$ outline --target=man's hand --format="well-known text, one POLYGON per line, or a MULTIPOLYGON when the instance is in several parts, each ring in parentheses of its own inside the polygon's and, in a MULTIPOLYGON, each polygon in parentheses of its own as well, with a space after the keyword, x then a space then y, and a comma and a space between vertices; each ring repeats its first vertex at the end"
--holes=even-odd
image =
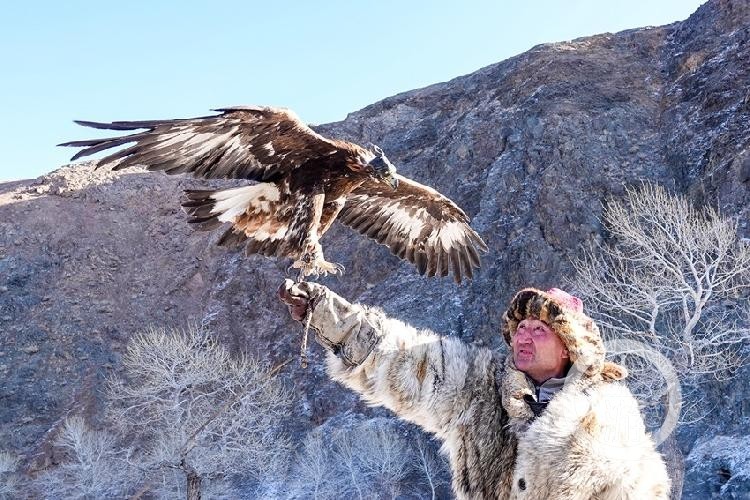
POLYGON ((320 286, 312 283, 303 282, 298 284, 288 278, 278 288, 277 292, 279 299, 287 305, 292 318, 297 321, 303 321, 311 300, 320 292, 316 288, 320 286))

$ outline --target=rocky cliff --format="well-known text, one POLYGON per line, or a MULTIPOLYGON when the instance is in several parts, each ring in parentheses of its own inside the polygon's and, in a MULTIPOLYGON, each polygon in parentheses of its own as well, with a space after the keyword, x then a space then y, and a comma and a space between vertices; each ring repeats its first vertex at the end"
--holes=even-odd
MULTIPOLYGON (((750 4, 745 0, 710 0, 685 22, 538 46, 525 53, 451 81, 400 94, 353 113, 343 121, 317 127, 321 133, 380 145, 404 174, 432 186, 454 199, 465 209, 490 248, 477 279, 457 287, 450 279, 425 279, 376 244, 338 225, 324 239, 327 257, 346 266, 345 276, 324 282, 349 299, 382 306, 388 314, 471 341, 499 347, 500 313, 514 291, 523 286, 549 287, 563 283, 571 272, 570 260, 590 240, 603 236, 599 220, 603 200, 646 178, 738 218, 743 236, 750 235, 750 4)), ((100 410, 100 385, 116 365, 129 336, 148 325, 209 324, 230 347, 279 363, 297 355, 300 331, 273 296, 287 265, 214 247, 218 234, 190 231, 178 206, 182 189, 206 186, 205 181, 133 170, 116 174, 82 164, 64 167, 38 179, 0 184, 0 444, 24 455, 30 471, 49 461, 47 436, 66 414, 83 413, 95 421, 100 410)), ((750 421, 746 383, 731 381, 710 391, 722 411, 679 434, 683 454, 699 447, 708 458, 689 459, 685 492, 692 498, 747 489, 746 466, 720 473, 706 461, 719 460, 721 446, 705 444, 712 438, 744 434, 750 421)), ((371 413, 356 398, 326 379, 321 368, 322 351, 315 345, 307 372, 290 362, 281 375, 298 395, 296 429, 311 428, 342 412, 371 413)))

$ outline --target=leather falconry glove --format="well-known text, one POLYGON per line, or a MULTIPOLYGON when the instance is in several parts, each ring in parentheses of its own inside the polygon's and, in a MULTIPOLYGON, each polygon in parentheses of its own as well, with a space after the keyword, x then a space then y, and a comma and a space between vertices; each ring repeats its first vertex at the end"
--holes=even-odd
POLYGON ((306 282, 296 283, 290 279, 286 279, 279 287, 277 291, 277 295, 282 302, 287 305, 292 318, 297 321, 304 321, 311 298, 316 297, 319 293, 315 284, 306 282))
POLYGON ((285 279, 277 291, 280 300, 287 305, 291 316, 295 320, 305 323, 303 336, 300 348, 300 360, 302 368, 307 368, 308 364, 307 347, 308 332, 310 327, 312 309, 315 305, 315 300, 321 293, 316 284, 304 282, 296 283, 289 279, 285 279))
POLYGON ((325 294, 328 289, 322 285, 305 281, 298 283, 287 278, 279 287, 276 293, 281 301, 289 307, 289 313, 295 321, 300 321, 304 322, 320 300, 325 294))

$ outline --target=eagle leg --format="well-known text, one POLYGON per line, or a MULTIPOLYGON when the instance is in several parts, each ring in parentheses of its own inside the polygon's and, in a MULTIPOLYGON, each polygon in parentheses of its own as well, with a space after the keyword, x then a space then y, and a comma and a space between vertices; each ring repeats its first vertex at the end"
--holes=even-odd
POLYGON ((324 276, 330 274, 343 274, 344 267, 339 264, 327 262, 324 258, 322 248, 318 240, 328 227, 343 203, 331 203, 327 209, 325 222, 321 230, 321 225, 325 204, 325 195, 322 191, 322 186, 317 186, 321 191, 303 198, 301 202, 296 206, 288 232, 293 235, 292 241, 295 243, 299 242, 298 259, 292 263, 290 269, 299 269, 298 282, 311 275, 315 277, 324 276))
POLYGON ((308 251, 304 252, 297 261, 293 262, 290 269, 299 269, 300 271, 297 280, 299 282, 303 281, 305 277, 311 275, 316 277, 323 276, 330 274, 337 274, 342 275, 346 268, 341 264, 328 262, 324 259, 322 251, 317 244, 317 248, 313 252, 308 251))

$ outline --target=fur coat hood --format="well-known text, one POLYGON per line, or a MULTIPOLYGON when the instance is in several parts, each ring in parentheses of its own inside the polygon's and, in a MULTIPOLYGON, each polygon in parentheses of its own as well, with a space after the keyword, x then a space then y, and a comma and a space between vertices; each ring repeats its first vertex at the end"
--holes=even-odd
POLYGON ((543 321, 555 332, 565 345, 568 351, 576 373, 588 377, 602 377, 607 380, 621 380, 627 376, 627 370, 619 365, 605 361, 605 348, 597 325, 590 317, 583 313, 583 306, 581 300, 558 289, 552 289, 546 292, 532 288, 522 290, 515 295, 503 316, 502 336, 509 347, 519 325, 523 319, 532 318, 543 321))

